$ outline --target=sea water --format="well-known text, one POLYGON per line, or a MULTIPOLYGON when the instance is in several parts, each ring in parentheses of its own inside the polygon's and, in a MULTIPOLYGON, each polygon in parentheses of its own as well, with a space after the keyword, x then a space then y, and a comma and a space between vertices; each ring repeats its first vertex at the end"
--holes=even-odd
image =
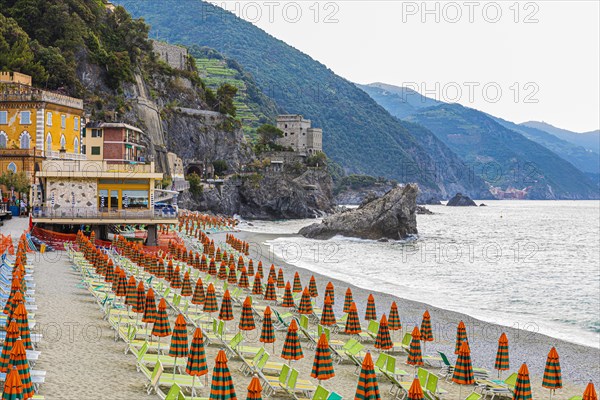
MULTIPOLYGON (((296 236, 282 236, 268 242, 274 254, 292 264, 364 288, 376 290, 470 315, 481 320, 541 333, 557 338, 598 348, 600 344, 600 202, 596 201, 485 201, 488 207, 465 207, 427 206, 435 215, 417 215, 419 236, 405 241, 381 242, 348 238, 338 236, 326 241, 308 239, 296 236)), ((242 223, 242 230, 266 233, 291 234, 316 220, 288 221, 242 223)))

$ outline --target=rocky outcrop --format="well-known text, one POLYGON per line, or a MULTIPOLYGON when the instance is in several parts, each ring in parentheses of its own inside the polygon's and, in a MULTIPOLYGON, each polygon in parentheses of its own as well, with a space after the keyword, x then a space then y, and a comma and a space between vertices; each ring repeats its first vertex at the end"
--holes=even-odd
POLYGON ((416 200, 419 187, 415 184, 407 184, 393 189, 380 198, 363 203, 358 209, 335 214, 325 218, 321 224, 315 224, 302 228, 299 233, 306 237, 320 239, 328 239, 337 235, 377 240, 382 239, 398 240, 417 234, 416 211, 416 200))
POLYGON ((471 198, 467 196, 463 196, 461 193, 457 193, 453 198, 448 201, 447 206, 477 206, 476 204, 471 198))
POLYGON ((333 205, 331 200, 332 180, 325 170, 309 170, 298 176, 282 173, 261 175, 257 174, 248 174, 226 180, 223 185, 206 187, 200 196, 193 196, 186 192, 179 202, 181 206, 193 210, 208 211, 230 215, 237 214, 247 219, 263 219, 267 220, 284 219, 311 218, 320 217, 327 213, 333 212, 333 205))

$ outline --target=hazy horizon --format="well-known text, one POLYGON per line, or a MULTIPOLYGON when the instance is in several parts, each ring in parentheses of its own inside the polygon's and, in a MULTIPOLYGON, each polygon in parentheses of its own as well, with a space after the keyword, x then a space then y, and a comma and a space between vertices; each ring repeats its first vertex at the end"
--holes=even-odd
POLYGON ((322 63, 339 75, 355 83, 379 82, 411 88, 426 96, 442 101, 459 103, 514 122, 543 121, 556 127, 576 132, 588 132, 600 129, 600 51, 599 2, 592 1, 478 2, 424 2, 375 0, 367 2, 346 0, 333 2, 285 1, 246 2, 230 1, 213 1, 209 2, 232 12, 322 63))

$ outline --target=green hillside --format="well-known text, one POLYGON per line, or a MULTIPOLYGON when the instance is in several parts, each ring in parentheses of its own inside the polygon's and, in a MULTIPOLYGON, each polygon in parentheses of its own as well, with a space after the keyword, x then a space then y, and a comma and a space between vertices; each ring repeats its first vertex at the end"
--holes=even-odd
POLYGON ((581 171, 543 146, 530 140, 518 133, 504 127, 482 112, 455 104, 445 104, 424 109, 406 119, 427 127, 461 157, 467 164, 472 165, 475 173, 491 185, 505 189, 510 186, 518 188, 531 187, 529 197, 540 199, 573 199, 598 198, 597 188, 581 171))
POLYGON ((193 0, 182 1, 170 0, 120 0, 134 16, 141 17, 167 41, 188 46, 196 45, 212 47, 222 54, 239 62, 252 75, 263 92, 275 101, 281 111, 302 114, 313 121, 313 126, 324 128, 324 151, 349 173, 358 173, 393 178, 401 182, 416 181, 425 189, 448 197, 458 190, 477 198, 490 197, 486 184, 479 179, 471 179, 463 173, 461 162, 454 153, 432 136, 437 143, 430 148, 425 148, 410 130, 373 101, 367 94, 348 81, 336 75, 327 67, 249 23, 211 4, 193 0), (441 165, 433 174, 430 170, 431 165, 441 165))
POLYGON ((195 60, 198 73, 207 87, 216 92, 217 88, 225 83, 235 86, 238 90, 234 100, 236 108, 236 117, 242 121, 245 132, 250 135, 261 125, 267 123, 274 123, 277 112, 277 105, 259 90, 253 77, 249 74, 236 62, 223 56, 216 51, 207 47, 191 46, 189 50, 195 60))

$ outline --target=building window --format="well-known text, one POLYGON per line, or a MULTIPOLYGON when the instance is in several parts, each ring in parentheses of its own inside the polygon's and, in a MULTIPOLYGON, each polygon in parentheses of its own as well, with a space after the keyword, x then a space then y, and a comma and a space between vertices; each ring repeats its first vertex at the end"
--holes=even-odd
POLYGON ((149 194, 148 190, 122 190, 122 202, 124 207, 129 208, 148 208, 149 194))
POLYGON ((74 152, 75 154, 79 154, 79 142, 78 138, 74 138, 74 152))
POLYGON ((46 141, 46 153, 48 156, 52 150, 52 138, 50 133, 48 133, 46 141))
POLYGON ((8 143, 8 138, 5 132, 1 131, 0 132, 0 149, 4 149, 7 147, 8 143))
POLYGON ((11 172, 15 173, 17 172, 17 167, 15 163, 14 162, 10 162, 12 163, 9 163, 8 167, 7 167, 9 171, 13 171, 11 172))
POLYGON ((61 150, 64 149, 66 149, 66 139, 64 135, 65 134, 61 135, 60 142, 60 146, 61 150))
POLYGON ((80 118, 76 117, 74 119, 74 131, 77 131, 79 128, 79 119, 80 118))
POLYGON ((6 111, 0 111, 0 123, 1 125, 5 125, 8 124, 8 112, 6 111))
POLYGON ((94 155, 100 155, 100 147, 98 146, 92 146, 91 149, 91 154, 94 155))
POLYGON ((98 137, 102 137, 102 130, 100 129, 92 129, 91 133, 91 137, 93 138, 98 137))
POLYGON ((61 128, 64 129, 66 128, 66 115, 61 115, 61 128))
POLYGON ((81 147, 81 153, 83 154, 87 154, 86 151, 86 145, 82 144, 81 147))
POLYGON ((30 148, 30 144, 31 138, 28 132, 23 132, 20 137, 20 148, 23 149, 28 149, 30 148))
POLYGON ((30 111, 21 111, 20 114, 20 124, 25 125, 31 124, 31 115, 30 111))
POLYGON ((52 116, 53 116, 52 112, 47 112, 46 120, 47 122, 47 126, 52 126, 52 116))

